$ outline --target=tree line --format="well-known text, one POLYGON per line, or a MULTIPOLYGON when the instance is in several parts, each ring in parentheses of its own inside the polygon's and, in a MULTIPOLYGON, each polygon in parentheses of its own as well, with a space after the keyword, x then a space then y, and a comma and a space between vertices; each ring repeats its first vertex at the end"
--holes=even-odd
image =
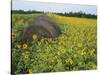
POLYGON ((71 17, 75 17, 88 18, 97 18, 97 15, 92 14, 88 14, 84 13, 81 11, 77 12, 73 12, 65 13, 67 12, 63 13, 56 13, 59 15, 71 17))
MULTIPOLYGON (((96 20, 97 16, 98 15, 92 14, 87 14, 81 11, 78 12, 71 12, 59 13, 56 12, 55 14, 63 16, 74 17, 89 18, 95 18, 96 20)), ((30 10, 29 11, 19 10, 12 10, 10 11, 14 14, 31 14, 35 13, 33 14, 37 13, 35 14, 40 13, 45 14, 45 12, 43 11, 30 10)), ((47 13, 49 13, 48 11, 47 13)), ((53 11, 53 13, 54 13, 54 12, 53 11)))
POLYGON ((10 11, 14 14, 27 14, 40 13, 45 13, 41 11, 39 11, 31 10, 33 11, 29 10, 30 11, 19 10, 12 10, 10 11))

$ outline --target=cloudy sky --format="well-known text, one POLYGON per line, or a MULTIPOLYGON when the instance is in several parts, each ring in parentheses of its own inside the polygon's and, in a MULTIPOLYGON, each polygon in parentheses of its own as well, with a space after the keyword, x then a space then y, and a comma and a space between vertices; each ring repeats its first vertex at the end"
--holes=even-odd
POLYGON ((97 14, 97 7, 93 5, 82 5, 72 4, 60 3, 56 3, 42 2, 27 1, 13 0, 12 3, 12 10, 26 10, 24 11, 31 10, 35 10, 49 12, 72 12, 70 11, 74 12, 78 12, 80 11, 90 14, 97 14))

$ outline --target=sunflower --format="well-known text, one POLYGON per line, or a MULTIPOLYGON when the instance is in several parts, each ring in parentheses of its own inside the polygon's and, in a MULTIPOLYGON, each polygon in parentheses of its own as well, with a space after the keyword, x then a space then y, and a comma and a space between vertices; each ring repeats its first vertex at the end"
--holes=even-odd
POLYGON ((17 45, 17 49, 18 47, 20 50, 21 46, 22 45, 17 45))
POLYGON ((61 55, 60 51, 58 51, 57 54, 60 55, 61 55))
POLYGON ((89 53, 91 56, 94 55, 95 50, 93 49, 92 51, 91 49, 89 53))
POLYGON ((70 58, 69 62, 72 66, 73 63, 73 60, 71 59, 70 58))
POLYGON ((85 55, 86 53, 87 52, 83 49, 81 52, 81 55, 85 55))
POLYGON ((23 47, 24 49, 27 48, 27 44, 23 44, 23 47))
POLYGON ((62 48, 61 53, 65 53, 65 50, 63 49, 62 48))
POLYGON ((37 35, 35 34, 34 33, 32 37, 34 41, 35 40, 37 39, 37 35))
POLYGON ((32 74, 32 69, 30 69, 28 70, 29 74, 32 74))

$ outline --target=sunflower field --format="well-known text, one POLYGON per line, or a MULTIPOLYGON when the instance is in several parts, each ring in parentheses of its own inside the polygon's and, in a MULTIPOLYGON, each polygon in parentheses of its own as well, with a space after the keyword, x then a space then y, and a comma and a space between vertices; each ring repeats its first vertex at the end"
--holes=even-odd
POLYGON ((29 45, 26 43, 21 44, 18 42, 21 37, 20 34, 24 27, 28 25, 30 21, 34 20, 34 18, 44 14, 12 14, 12 34, 11 32, 12 40, 12 50, 11 48, 12 56, 12 69, 15 74, 28 73, 33 73, 52 72, 57 72, 62 71, 60 72, 67 71, 71 71, 88 70, 92 70, 97 68, 97 36, 96 28, 97 26, 97 20, 95 19, 86 18, 68 17, 61 16, 54 14, 52 14, 48 13, 50 14, 45 14, 46 15, 52 20, 57 23, 57 24, 61 29, 62 34, 58 37, 54 38, 56 39, 54 40, 51 38, 44 38, 40 40, 39 41, 36 34, 35 34, 30 38, 34 39, 31 41, 31 45, 29 45))

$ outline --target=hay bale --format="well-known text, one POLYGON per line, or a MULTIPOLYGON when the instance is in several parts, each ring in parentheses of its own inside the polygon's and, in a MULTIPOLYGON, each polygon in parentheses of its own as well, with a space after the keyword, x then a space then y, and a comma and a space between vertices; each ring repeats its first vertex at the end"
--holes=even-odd
POLYGON ((26 28, 23 30, 22 35, 22 42, 25 43, 30 42, 32 39, 32 35, 35 34, 37 35, 38 39, 40 39, 45 37, 46 38, 54 38, 58 36, 59 36, 60 32, 61 33, 60 29, 56 24, 56 23, 51 20, 48 16, 40 16, 36 18, 34 22, 30 23, 30 25, 26 28))

